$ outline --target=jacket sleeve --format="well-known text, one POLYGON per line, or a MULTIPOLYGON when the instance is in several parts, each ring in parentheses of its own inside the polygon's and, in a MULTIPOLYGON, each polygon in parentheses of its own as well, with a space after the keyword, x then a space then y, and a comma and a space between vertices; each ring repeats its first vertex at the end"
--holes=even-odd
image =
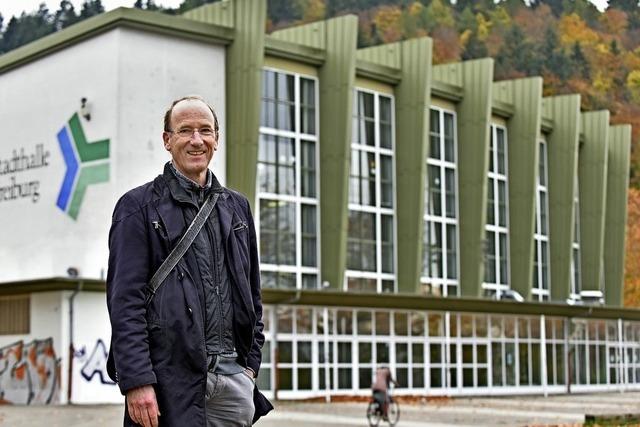
POLYGON ((246 207, 246 212, 248 221, 250 266, 249 278, 254 311, 256 316, 256 321, 254 327, 253 342, 247 358, 247 365, 258 375, 262 357, 261 350, 265 340, 263 332, 264 326, 262 318, 263 311, 261 299, 260 272, 260 268, 258 251, 256 234, 254 222, 250 207, 247 199, 245 199, 246 207))
POLYGON ((109 235, 109 260, 107 280, 107 300, 112 330, 112 350, 121 392, 125 394, 130 389, 144 385, 156 383, 156 377, 153 371, 150 358, 145 305, 146 287, 149 276, 149 239, 142 209, 137 201, 126 193, 116 205, 109 235))

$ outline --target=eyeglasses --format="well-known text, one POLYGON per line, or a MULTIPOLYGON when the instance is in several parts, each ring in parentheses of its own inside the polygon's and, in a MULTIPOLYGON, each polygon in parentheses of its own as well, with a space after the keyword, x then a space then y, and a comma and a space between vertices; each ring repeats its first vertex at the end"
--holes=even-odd
POLYGON ((215 136, 215 131, 210 128, 206 127, 201 129, 195 128, 196 129, 186 128, 182 128, 176 131, 170 130, 166 132, 176 134, 180 137, 186 138, 187 137, 192 137, 197 131, 201 136, 206 138, 215 136))

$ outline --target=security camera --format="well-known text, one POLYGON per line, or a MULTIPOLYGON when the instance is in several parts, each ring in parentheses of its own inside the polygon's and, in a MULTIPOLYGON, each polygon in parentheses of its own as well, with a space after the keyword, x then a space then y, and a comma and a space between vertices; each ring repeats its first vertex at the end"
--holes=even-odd
POLYGON ((67 273, 70 278, 76 278, 79 276, 79 272, 78 268, 74 267, 70 267, 68 268, 67 269, 67 273))
POLYGON ((88 102, 87 98, 82 96, 81 101, 80 114, 88 121, 92 120, 91 119, 91 106, 88 102))

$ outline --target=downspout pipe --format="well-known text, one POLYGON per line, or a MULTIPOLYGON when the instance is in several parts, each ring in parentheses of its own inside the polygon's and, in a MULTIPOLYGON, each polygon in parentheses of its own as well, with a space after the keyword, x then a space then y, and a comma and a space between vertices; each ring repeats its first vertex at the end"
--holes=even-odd
POLYGON ((75 354, 74 339, 74 301, 76 296, 82 289, 84 284, 84 280, 79 280, 75 289, 69 298, 69 353, 68 376, 68 386, 67 403, 71 405, 73 374, 73 362, 75 354))

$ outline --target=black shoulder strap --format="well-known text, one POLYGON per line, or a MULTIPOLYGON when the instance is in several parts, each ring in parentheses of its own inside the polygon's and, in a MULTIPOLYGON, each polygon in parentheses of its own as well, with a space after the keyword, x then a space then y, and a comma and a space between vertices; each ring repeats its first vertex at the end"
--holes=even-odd
POLYGON ((165 260, 152 277, 148 285, 150 293, 147 299, 147 305, 151 300, 168 275, 173 269, 189 248, 207 220, 215 206, 220 193, 214 192, 206 199, 185 233, 165 260))

